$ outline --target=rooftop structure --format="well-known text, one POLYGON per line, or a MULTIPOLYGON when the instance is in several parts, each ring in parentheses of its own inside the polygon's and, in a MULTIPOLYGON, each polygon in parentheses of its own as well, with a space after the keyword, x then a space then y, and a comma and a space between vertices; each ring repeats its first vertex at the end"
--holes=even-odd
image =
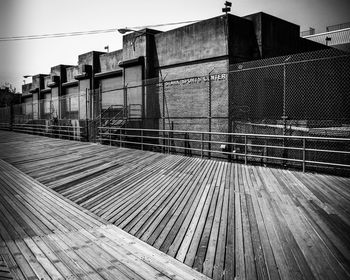
POLYGON ((350 23, 343 23, 345 24, 340 24, 327 27, 326 32, 319 33, 315 34, 315 29, 310 28, 309 32, 302 32, 301 35, 302 37, 311 41, 326 45, 340 50, 346 52, 350 53, 350 23))

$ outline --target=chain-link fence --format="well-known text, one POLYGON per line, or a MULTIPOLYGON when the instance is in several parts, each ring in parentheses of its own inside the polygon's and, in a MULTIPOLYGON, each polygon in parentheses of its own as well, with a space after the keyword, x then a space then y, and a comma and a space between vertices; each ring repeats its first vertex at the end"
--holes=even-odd
MULTIPOLYGON (((239 133, 268 134, 292 136, 341 137, 350 138, 350 56, 335 50, 326 50, 318 52, 299 54, 232 65, 229 78, 230 114, 232 125, 232 132, 239 133)), ((339 150, 339 144, 331 141, 324 141, 322 145, 314 146, 314 150, 339 150)), ((330 152, 320 154, 309 152, 308 157, 320 161, 327 160, 335 156, 330 152)), ((292 143, 285 143, 286 140, 274 141, 274 145, 298 147, 302 145, 299 140, 292 143)), ((301 156, 290 150, 280 149, 279 157, 297 157, 301 156)), ((343 162, 348 156, 340 156, 339 163, 343 162)), ((308 147, 313 148, 313 141, 309 141, 308 147)), ((268 146, 271 142, 263 144, 268 146)), ((264 153, 269 153, 268 148, 264 153)), ((350 147, 344 149, 349 151, 350 147)))
POLYGON ((350 90, 350 57, 333 50, 326 50, 321 52, 300 54, 237 64, 231 66, 229 82, 230 110, 234 124, 234 132, 241 132, 277 134, 288 133, 294 135, 307 132, 314 134, 323 129, 322 136, 328 132, 333 136, 335 128, 347 128, 350 124, 350 100, 349 96, 350 90))
POLYGON ((0 128, 4 129, 8 129, 10 128, 11 116, 11 107, 8 106, 0 108, 0 128))

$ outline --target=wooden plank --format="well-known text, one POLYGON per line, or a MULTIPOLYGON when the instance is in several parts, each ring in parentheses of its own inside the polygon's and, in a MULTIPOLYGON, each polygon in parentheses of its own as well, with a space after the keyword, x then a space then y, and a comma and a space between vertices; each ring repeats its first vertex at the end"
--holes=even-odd
MULTIPOLYGON (((210 189, 214 189, 208 184, 204 187, 204 191, 200 198, 200 200, 196 208, 196 210, 194 214, 190 224, 188 228, 183 236, 183 240, 181 241, 181 245, 178 250, 176 254, 176 259, 177 259, 183 263, 185 259, 191 243, 193 236, 194 238, 195 231, 200 219, 202 212, 205 207, 205 203, 207 200, 208 194, 210 194, 210 189)), ((173 256, 175 256, 176 245, 175 244, 177 243, 173 243, 170 248, 169 250, 173 249, 173 256)))
POLYGON ((241 209, 242 227, 244 252, 245 266, 245 278, 242 276, 243 279, 254 279, 257 277, 255 263, 255 258, 253 249, 252 238, 252 231, 250 226, 249 215, 249 210, 247 206, 247 199, 252 198, 247 187, 247 182, 244 170, 245 166, 240 166, 238 173, 238 181, 240 194, 241 204, 241 209))
POLYGON ((119 244, 125 248, 136 257, 140 258, 154 268, 171 279, 198 279, 209 280, 209 278, 185 265, 175 259, 170 257, 164 253, 160 251, 156 250, 149 245, 126 233, 116 227, 108 226, 97 230, 104 235, 110 240, 119 244), (164 264, 168 265, 165 268, 164 264))
MULTIPOLYGON (((181 212, 186 213, 184 210, 188 202, 192 201, 199 188, 195 186, 200 186, 206 177, 208 168, 213 164, 209 162, 207 166, 199 173, 197 175, 193 180, 189 180, 184 183, 181 195, 174 203, 172 206, 162 219, 155 230, 152 233, 147 240, 147 242, 157 248, 161 248, 162 245, 165 241, 168 234, 171 230, 181 212)), ((173 239, 174 238, 169 238, 167 242, 164 246, 167 250, 170 244, 173 239)), ((176 234, 177 231, 173 231, 172 237, 176 234)), ((141 238, 144 240, 144 237, 141 238)))
MULTIPOLYGON (((39 279, 48 279, 52 278, 49 275, 41 265, 41 264, 33 253, 23 240, 16 240, 15 242, 22 255, 28 263, 33 270, 36 275, 39 279)), ((53 279, 64 279, 60 277, 61 275, 57 272, 58 273, 53 275, 53 279)))
POLYGON ((218 185, 216 184, 218 177, 218 173, 219 175, 222 171, 223 167, 223 163, 218 163, 218 167, 215 172, 214 174, 215 174, 213 178, 214 192, 212 197, 211 200, 209 211, 206 219, 205 226, 202 233, 201 238, 199 242, 196 256, 193 265, 194 268, 199 271, 203 271, 203 264, 205 260, 211 231, 214 219, 215 211, 215 210, 220 189, 218 185))
MULTIPOLYGON (((179 207, 177 211, 180 211, 173 216, 171 220, 176 221, 167 225, 165 229, 168 233, 163 243, 160 247, 160 250, 167 252, 171 248, 174 253, 176 252, 178 247, 181 243, 182 239, 186 232, 183 228, 188 228, 189 223, 192 216, 195 210, 195 207, 198 203, 199 199, 205 189, 200 187, 202 184, 206 185, 205 180, 209 177, 202 177, 191 183, 190 182, 192 191, 190 195, 182 206, 184 207, 179 207), (173 249, 174 245, 176 247, 173 249)), ((159 239, 154 243, 157 244, 159 239)))
POLYGON ((235 258, 236 262, 235 269, 235 277, 238 279, 245 279, 245 262, 244 253, 243 226, 241 206, 241 194, 239 186, 239 178, 240 178, 239 174, 240 166, 235 165, 235 180, 234 184, 235 192, 235 236, 236 254, 235 258))
MULTIPOLYGON (((156 182, 153 177, 148 180, 145 180, 136 192, 140 192, 135 195, 139 198, 133 202, 129 202, 127 207, 124 207, 124 211, 119 212, 119 214, 123 214, 127 216, 127 217, 120 218, 115 221, 119 227, 124 228, 128 225, 127 231, 133 225, 129 223, 137 216, 135 215, 139 214, 142 210, 147 210, 148 204, 157 199, 157 196, 163 192, 168 186, 167 181, 170 175, 166 175, 158 171, 157 180, 156 182)), ((114 219, 110 220, 114 222, 114 219)))
MULTIPOLYGON (((302 198, 303 197, 298 197, 300 207, 299 205, 298 210, 305 216, 306 216, 308 220, 312 225, 312 226, 319 236, 321 240, 325 243, 327 247, 342 266, 345 266, 345 270, 348 271, 350 270, 349 266, 350 254, 349 247, 344 239, 338 238, 341 237, 337 234, 333 233, 332 229, 327 225, 319 214, 314 209, 307 200, 302 198)), ((298 187, 296 183, 290 180, 290 176, 286 176, 285 172, 278 172, 279 179, 283 181, 287 185, 290 187, 298 187)))
MULTIPOLYGON (((77 232, 71 232, 67 234, 58 234, 59 238, 68 246, 74 250, 75 254, 85 261, 92 268, 95 273, 99 275, 104 279, 108 279, 112 280, 117 278, 118 279, 122 279, 128 277, 120 271, 110 262, 104 258, 102 253, 98 253, 98 258, 96 258, 96 252, 99 252, 100 250, 96 251, 91 248, 91 243, 82 240, 82 236, 77 232)), ((88 273, 91 274, 91 272, 88 273)))
MULTIPOLYGON (((37 237, 32 237, 33 242, 42 252, 54 266, 59 272, 63 277, 64 279, 68 279, 73 280, 78 279, 77 275, 74 275, 72 271, 68 268, 56 254, 56 252, 49 247, 44 241, 42 237, 35 236, 37 237)), ((28 243, 28 240, 25 241, 28 243)))
MULTIPOLYGON (((170 246, 167 253, 171 256, 175 257, 180 247, 187 232, 192 232, 188 230, 188 229, 193 222, 194 228, 198 221, 199 216, 203 208, 206 197, 209 191, 209 186, 206 184, 205 188, 200 188, 200 189, 195 198, 191 203, 191 207, 186 209, 189 211, 184 210, 181 214, 184 213, 184 219, 182 220, 180 228, 177 232, 176 236, 170 246), (197 208, 198 209, 197 216, 195 216, 197 208)), ((186 246, 190 243, 187 242, 186 246)), ((181 219, 181 215, 178 217, 181 219)), ((177 224, 180 225, 180 223, 177 224)))
POLYGON ((235 275, 235 217, 235 189, 234 184, 236 175, 235 170, 236 169, 235 164, 230 164, 230 175, 228 176, 229 184, 228 182, 229 192, 228 210, 227 231, 227 237, 225 245, 226 246, 225 259, 225 269, 224 280, 228 280, 235 275))
POLYGON ((6 264, 7 268, 9 271, 11 275, 11 279, 15 278, 13 279, 25 280, 26 278, 21 270, 21 268, 17 265, 16 261, 11 254, 6 246, 7 245, 4 245, 0 246, 0 255, 3 259, 6 264))
POLYGON ((108 265, 107 269, 110 269, 112 266, 116 268, 120 277, 123 278, 127 277, 129 279, 141 280, 145 278, 135 272, 122 262, 107 251, 103 250, 95 241, 99 241, 99 238, 97 238, 92 234, 88 231, 83 229, 75 234, 79 234, 79 238, 76 240, 80 242, 85 242, 85 244, 84 243, 80 243, 82 247, 87 244, 95 254, 97 253, 103 260, 107 262, 109 266, 108 265))
POLYGON ((216 251, 218 244, 219 234, 219 230, 222 212, 223 198, 225 189, 223 173, 224 174, 226 173, 227 165, 228 164, 224 163, 220 173, 218 174, 218 178, 215 186, 219 188, 219 193, 216 206, 215 213, 211 230, 207 250, 205 260, 203 263, 203 273, 212 279, 214 267, 215 261, 216 251))
POLYGON ((0 279, 3 280, 11 280, 14 278, 11 275, 10 271, 5 261, 1 255, 0 256, 0 279))
POLYGON ((0 254, 4 257, 7 264, 11 272, 15 275, 19 275, 19 270, 23 276, 28 279, 37 279, 37 275, 36 274, 28 262, 28 261, 23 255, 17 246, 17 244, 13 241, 7 241, 6 243, 6 247, 1 247, 0 250, 0 254))
MULTIPOLYGON (((180 205, 183 202, 185 197, 190 192, 192 185, 185 177, 181 184, 181 188, 179 188, 175 195, 171 197, 171 199, 167 205, 167 207, 164 207, 159 213, 155 213, 153 221, 151 225, 147 229, 140 237, 142 240, 146 241, 151 244, 153 244, 162 230, 165 228, 167 223, 170 222, 171 224, 171 217, 173 212, 174 214, 180 205)), ((208 170, 212 164, 211 162, 205 162, 204 166, 200 165, 203 169, 199 169, 198 172, 193 173, 199 176, 192 178, 195 182, 200 182, 200 178, 206 176, 208 170)))
MULTIPOLYGON (((126 230, 131 234, 137 237, 141 237, 158 216, 163 210, 167 211, 166 209, 172 205, 168 202, 173 198, 179 194, 180 187, 185 181, 189 174, 180 173, 170 177, 166 183, 164 188, 161 184, 160 188, 164 189, 164 192, 162 192, 162 196, 154 200, 154 203, 150 204, 146 211, 141 212, 142 216, 129 230, 127 228, 123 229, 126 230)), ((200 166, 196 160, 187 166, 187 170, 196 173, 194 170, 198 170, 200 166)))
POLYGON ((263 188, 262 182, 260 180, 255 168, 246 168, 247 182, 247 186, 250 191, 250 198, 248 203, 251 203, 253 208, 250 214, 252 216, 251 223, 252 227, 253 243, 254 252, 256 259, 257 276, 263 279, 268 279, 267 275, 272 279, 279 279, 280 277, 278 272, 278 268, 270 245, 267 231, 264 222, 263 217, 263 213, 260 207, 258 199, 261 195, 260 192, 263 188))

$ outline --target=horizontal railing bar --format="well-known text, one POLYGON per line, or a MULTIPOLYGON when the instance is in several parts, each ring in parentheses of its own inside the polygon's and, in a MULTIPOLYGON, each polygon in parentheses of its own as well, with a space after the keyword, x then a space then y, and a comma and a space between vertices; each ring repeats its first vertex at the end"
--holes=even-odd
MULTIPOLYGON (((265 145, 245 143, 231 142, 215 141, 203 140, 203 141, 195 139, 176 138, 170 137, 171 140, 199 143, 222 144, 230 145, 256 147, 261 148, 282 149, 288 150, 303 151, 303 150, 311 152, 315 152, 334 153, 349 154, 350 156, 350 152, 346 151, 329 150, 325 150, 311 149, 309 148, 303 149, 303 147, 278 146, 265 145)), ((152 139, 165 140, 170 139, 166 136, 161 137, 154 136, 134 135, 122 134, 125 137, 141 138, 152 139)), ((121 134, 112 133, 100 133, 100 135, 109 135, 118 136, 121 134)))
POLYGON ((303 162, 313 164, 329 165, 333 166, 350 168, 350 165, 334 163, 323 162, 315 161, 304 161, 301 159, 284 158, 259 155, 240 153, 233 153, 215 150, 200 149, 196 148, 190 148, 177 146, 161 145, 163 144, 142 143, 136 142, 121 140, 111 140, 109 141, 114 142, 128 144, 134 144, 152 146, 170 148, 176 148, 186 150, 198 151, 200 152, 215 153, 219 154, 228 155, 240 156, 245 157, 245 156, 250 157, 266 159, 271 159, 281 161, 297 162, 301 163, 303 162))
POLYGON ((145 129, 125 128, 111 127, 112 130, 138 131, 146 131, 161 132, 182 133, 199 134, 213 135, 217 135, 236 136, 243 137, 247 136, 248 137, 259 138, 263 137, 267 138, 296 139, 308 139, 332 141, 349 141, 350 143, 350 138, 333 138, 323 137, 301 136, 286 136, 282 135, 262 134, 256 134, 234 133, 212 132, 185 131, 183 130, 165 130, 145 129))
MULTIPOLYGON (((262 150, 257 152, 265 153, 262 148, 292 150, 305 152, 328 153, 350 155, 350 151, 345 151, 307 148, 303 147, 276 146, 272 145, 265 145, 250 143, 245 143, 218 141, 213 140, 195 139, 172 137, 173 134, 180 134, 211 135, 243 137, 253 138, 265 138, 280 141, 286 138, 296 140, 308 140, 313 142, 317 141, 324 142, 342 141, 346 142, 350 140, 349 138, 333 138, 321 137, 299 136, 268 135, 258 134, 230 133, 171 130, 140 129, 126 128, 104 127, 107 131, 98 133, 103 140, 122 144, 131 144, 143 146, 153 146, 161 148, 166 148, 172 152, 171 149, 177 149, 181 151, 192 151, 202 153, 208 153, 251 158, 258 158, 271 160, 301 163, 319 165, 324 165, 349 168, 350 165, 331 162, 316 161, 301 159, 253 154, 251 150, 246 153, 206 149, 191 147, 182 147, 177 145, 173 145, 156 143, 149 143, 128 141, 124 139, 109 139, 104 137, 119 136, 126 138, 149 139, 167 141, 182 141, 187 143, 210 144, 222 144, 232 146, 248 147, 260 149, 262 150), (129 131, 146 132, 156 132, 159 136, 132 134, 124 134, 129 131), (121 131, 118 133, 113 133, 110 131, 121 131)), ((82 135, 85 129, 84 127, 36 124, 15 124, 13 127, 15 131, 19 131, 47 135, 62 137, 70 139, 79 140, 83 139, 82 135)))

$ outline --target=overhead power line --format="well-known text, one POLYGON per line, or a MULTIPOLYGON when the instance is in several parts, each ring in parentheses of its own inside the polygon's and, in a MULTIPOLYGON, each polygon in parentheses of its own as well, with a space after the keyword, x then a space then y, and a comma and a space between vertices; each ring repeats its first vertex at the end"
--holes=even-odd
POLYGON ((201 20, 192 20, 192 21, 176 22, 172 23, 168 23, 152 25, 143 26, 133 27, 128 27, 131 29, 140 29, 149 28, 158 27, 167 26, 183 24, 186 24, 198 22, 201 20))
POLYGON ((7 41, 26 40, 40 39, 53 38, 65 37, 76 36, 86 35, 95 34, 106 33, 110 32, 114 32, 117 30, 115 29, 107 29, 103 30, 99 30, 85 31, 76 32, 60 33, 51 34, 31 35, 22 36, 4 37, 0 37, 0 41, 7 41))
MULTIPOLYGON (((74 36, 91 35, 106 33, 116 32, 118 28, 112 28, 110 29, 95 30, 85 31, 72 32, 60 33, 46 34, 34 35, 16 36, 4 37, 0 37, 0 42, 9 41, 27 40, 44 39, 55 38, 70 37, 74 36)), ((194 20, 196 21, 187 21, 183 22, 169 23, 153 25, 135 27, 131 27, 131 29, 140 29, 166 26, 182 24, 198 22, 198 20, 194 20)))

